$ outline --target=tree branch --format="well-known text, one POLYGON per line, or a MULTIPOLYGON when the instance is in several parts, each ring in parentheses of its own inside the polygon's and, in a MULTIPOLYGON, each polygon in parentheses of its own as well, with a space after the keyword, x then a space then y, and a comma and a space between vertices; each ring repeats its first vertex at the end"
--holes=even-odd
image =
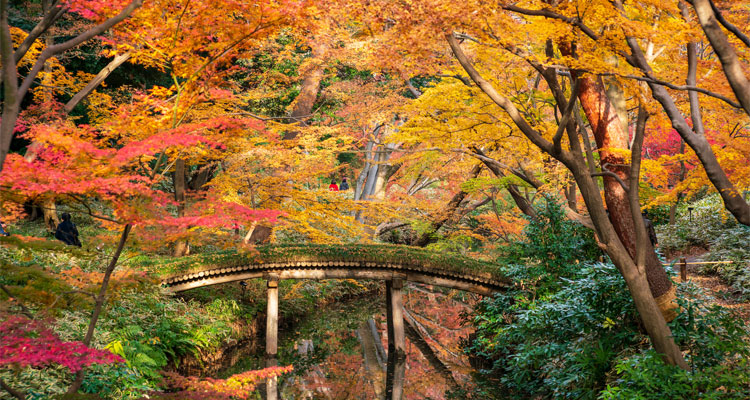
POLYGON ((717 22, 717 18, 714 11, 715 7, 710 0, 690 0, 696 12, 701 26, 713 49, 718 56, 721 63, 724 74, 740 104, 747 114, 750 115, 750 82, 745 75, 743 67, 732 44, 729 42, 728 38, 717 22))
POLYGON ((126 19, 133 11, 141 6, 143 0, 134 0, 117 15, 67 41, 45 48, 39 56, 31 70, 25 78, 18 91, 19 98, 23 98, 33 82, 37 74, 43 69, 44 65, 48 59, 56 55, 79 45, 99 35, 118 23, 126 19))
POLYGON ((61 4, 59 0, 55 0, 45 12, 43 19, 31 30, 27 36, 15 51, 14 54, 14 59, 16 64, 21 60, 41 34, 48 30, 60 17, 68 11, 69 7, 70 6, 61 4))
POLYGON ((562 136, 570 120, 574 107, 576 103, 576 99, 578 90, 578 80, 574 79, 571 91, 571 95, 560 121, 558 124, 558 128, 553 138, 553 151, 558 155, 561 151, 561 144, 562 136))
MULTIPOLYGON (((544 151, 550 153, 553 147, 552 143, 547 140, 526 121, 521 115, 516 107, 510 100, 503 96, 487 81, 483 78, 468 59, 455 38, 452 33, 447 33, 445 36, 457 60, 471 78, 490 99, 503 109, 527 138, 544 151)), ((567 152, 562 151, 560 157, 570 158, 567 152)))
POLYGON ((735 26, 725 19, 722 15, 720 11, 712 0, 708 0, 715 15, 717 20, 729 31, 733 33, 736 37, 742 41, 745 46, 750 47, 750 38, 749 38, 735 26))
POLYGON ((17 399, 22 400, 26 400, 26 395, 21 392, 9 386, 4 380, 0 378, 0 385, 4 390, 17 399))
POLYGON ((557 19, 577 27, 585 34, 595 41, 599 40, 599 36, 590 28, 584 24, 582 22, 579 18, 571 18, 554 12, 548 9, 534 10, 521 8, 514 5, 503 6, 504 9, 521 14, 532 16, 540 16, 551 19, 557 19))
MULTIPOLYGON (((18 301, 18 305, 20 306, 21 310, 22 313, 29 318, 32 319, 34 318, 33 315, 23 303, 19 300, 18 301)), ((2 284, 0 284, 0 289, 10 298, 15 298, 6 286, 2 284)))

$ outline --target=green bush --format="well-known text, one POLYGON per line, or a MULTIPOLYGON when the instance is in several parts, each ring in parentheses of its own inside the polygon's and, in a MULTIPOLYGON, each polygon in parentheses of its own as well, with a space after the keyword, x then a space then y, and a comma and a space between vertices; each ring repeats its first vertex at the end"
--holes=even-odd
POLYGON ((477 374, 478 385, 474 393, 453 393, 458 398, 644 399, 747 398, 750 381, 748 334, 743 321, 726 309, 716 305, 692 285, 680 285, 677 295, 682 311, 670 325, 676 341, 685 352, 691 371, 683 371, 663 363, 650 349, 649 342, 640 325, 632 299, 622 277, 612 264, 590 262, 597 252, 585 236, 577 235, 559 213, 545 213, 550 220, 545 224, 530 224, 526 231, 527 240, 513 245, 503 259, 517 258, 520 262, 505 273, 517 283, 515 288, 480 303, 472 320, 477 332, 464 348, 475 361, 481 361, 482 367, 477 374))
POLYGON ((601 394, 601 399, 750 399, 750 347, 747 342, 748 331, 743 320, 730 310, 715 304, 694 285, 682 285, 678 299, 682 311, 670 325, 676 341, 683 350, 691 368, 687 371, 665 364, 653 350, 647 350, 618 359, 614 369, 617 376, 601 394))
POLYGON ((524 230, 522 240, 514 242, 501 250, 501 254, 497 259, 497 263, 503 265, 510 265, 510 273, 514 280, 539 292, 548 290, 553 291, 559 289, 560 283, 558 277, 573 277, 583 261, 597 259, 602 253, 597 247, 591 230, 566 218, 561 206, 552 199, 545 200, 535 205, 538 213, 537 219, 531 220, 524 230))
POLYGON ((708 249, 714 240, 726 230, 737 226, 737 221, 724 207, 722 202, 718 195, 712 195, 695 202, 682 206, 674 225, 659 225, 655 227, 659 240, 660 249, 666 253, 677 251, 686 250, 692 247, 701 247, 708 249), (688 212, 687 207, 693 207, 692 212, 688 212))
POLYGON ((612 264, 581 264, 578 279, 562 279, 563 288, 540 299, 532 299, 525 293, 508 293, 496 295, 494 299, 485 301, 480 306, 473 322, 477 329, 477 336, 467 349, 471 354, 492 360, 492 367, 481 371, 481 382, 497 382, 493 397, 498 398, 510 397, 523 398, 529 397, 593 399, 597 390, 603 388, 612 362, 617 355, 635 345, 641 339, 637 329, 635 309, 622 279, 612 264))
POLYGON ((722 233, 712 240, 710 250, 705 259, 708 261, 733 261, 733 264, 706 264, 700 270, 705 273, 712 273, 717 274, 735 290, 743 300, 750 300, 750 239, 750 227, 742 225, 738 225, 732 228, 724 230, 722 233))

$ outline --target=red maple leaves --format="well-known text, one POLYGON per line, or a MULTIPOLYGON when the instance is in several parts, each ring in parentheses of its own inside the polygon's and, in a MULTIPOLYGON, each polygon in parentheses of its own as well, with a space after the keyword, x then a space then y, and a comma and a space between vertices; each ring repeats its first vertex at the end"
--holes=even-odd
POLYGON ((0 346, 0 367, 32 367, 37 368, 57 364, 67 368, 72 372, 76 372, 84 367, 94 364, 108 364, 125 361, 120 357, 108 351, 90 348, 79 342, 64 342, 40 321, 35 321, 19 316, 12 316, 0 324, 0 335, 2 339, 0 346))

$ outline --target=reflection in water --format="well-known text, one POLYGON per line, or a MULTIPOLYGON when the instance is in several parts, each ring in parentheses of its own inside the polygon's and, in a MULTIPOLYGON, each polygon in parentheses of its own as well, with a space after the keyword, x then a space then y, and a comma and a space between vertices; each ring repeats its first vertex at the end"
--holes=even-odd
MULTIPOLYGON (((459 345, 461 339, 468 337, 469 329, 461 324, 460 312, 469 310, 474 299, 465 296, 454 300, 455 293, 436 293, 426 288, 412 286, 404 298, 406 337, 406 354, 398 358, 394 351, 386 351, 388 344, 384 295, 375 295, 318 308, 315 313, 296 323, 292 329, 282 321, 279 346, 279 365, 294 364, 294 373, 280 378, 277 387, 277 399, 363 399, 445 399, 447 391, 468 384, 471 368, 459 345)), ((255 361, 236 367, 240 370, 260 367, 265 363, 261 355, 255 361)))
POLYGON ((386 382, 386 394, 385 396, 386 400, 401 400, 403 396, 404 388, 406 365, 406 355, 394 351, 389 354, 387 365, 386 382))

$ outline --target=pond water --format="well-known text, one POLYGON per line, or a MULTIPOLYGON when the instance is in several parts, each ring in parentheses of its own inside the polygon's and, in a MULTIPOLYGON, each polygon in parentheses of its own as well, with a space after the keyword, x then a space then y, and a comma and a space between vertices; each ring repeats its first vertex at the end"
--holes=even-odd
MULTIPOLYGON (((476 296, 462 292, 411 284, 404 291, 404 310, 406 330, 406 358, 401 360, 396 359, 395 352, 388 352, 385 293, 375 294, 321 307, 299 319, 291 329, 284 329, 284 321, 280 320, 278 365, 294 365, 294 372, 280 379, 278 385, 279 399, 445 399, 449 391, 470 385, 471 366, 460 348, 461 341, 466 339, 472 331, 463 320, 462 314, 470 310, 477 300, 476 296)), ((232 367, 219 373, 221 378, 250 369, 263 368, 263 354, 256 354, 245 358, 232 367)))

